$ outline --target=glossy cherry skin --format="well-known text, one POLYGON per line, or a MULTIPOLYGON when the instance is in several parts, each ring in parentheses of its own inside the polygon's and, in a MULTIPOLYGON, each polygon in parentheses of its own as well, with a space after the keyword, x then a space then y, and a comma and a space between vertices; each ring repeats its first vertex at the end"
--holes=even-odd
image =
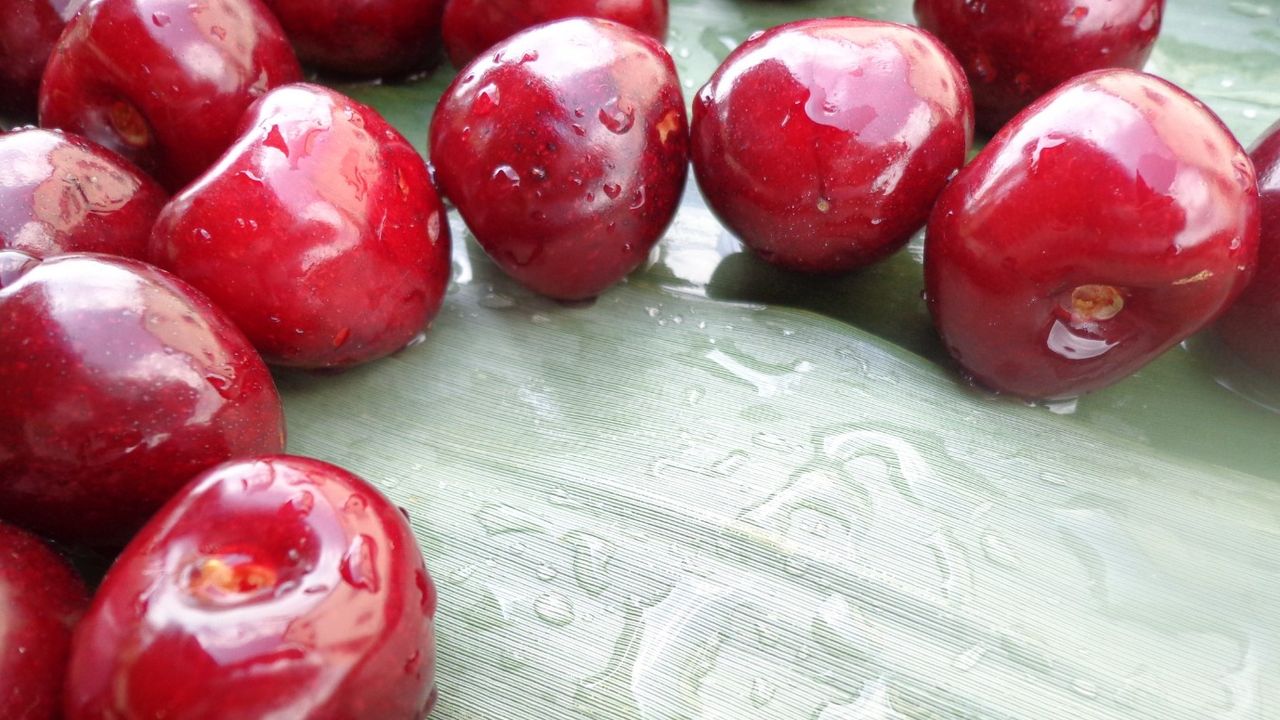
POLYGON ((503 41, 462 70, 437 106, 430 130, 431 155, 442 190, 453 202, 481 245, 502 269, 529 288, 552 298, 572 300, 594 297, 637 267, 664 233, 677 208, 687 175, 688 155, 687 115, 672 59, 655 39, 612 21, 577 18, 540 25, 503 41))
POLYGON ((62 540, 104 547, 118 546, 182 485, 200 471, 231 458, 281 451, 284 431, 282 409, 273 381, 260 357, 225 315, 185 283, 143 262, 100 255, 65 255, 40 262, 18 251, 0 250, 0 391, 0 517, 62 540))
POLYGON ((444 11, 443 30, 445 47, 452 64, 460 68, 491 47, 518 32, 546 22, 574 17, 594 17, 622 23, 662 41, 666 35, 668 24, 668 0, 447 0, 444 11))
POLYGON ((65 133, 32 128, 0 136, 0 216, 0 248, 14 248, 41 257, 72 252, 94 252, 138 258, 144 257, 151 228, 168 195, 157 183, 123 158, 85 139, 65 133))
POLYGON ((406 517, 370 484, 339 467, 300 457, 274 456, 225 464, 198 477, 155 516, 126 549, 109 572, 74 638, 65 705, 67 720, 170 717, 191 720, 280 717, 301 720, 415 720, 425 716, 434 698, 434 616, 438 599, 406 517))
POLYGON ((84 4, 86 0, 6 0, 4 10, 0 12, 0 89, 0 114, 9 113, 34 117, 41 78, 51 51, 66 24, 84 4))
POLYGON ((439 311, 451 270, 449 233, 444 207, 434 189, 422 156, 375 111, 329 89, 300 83, 269 92, 246 116, 240 137, 215 166, 165 206, 152 232, 151 258, 202 290, 230 315, 270 363, 309 368, 342 368, 381 357, 407 346, 439 311))
POLYGON ((1141 69, 1146 63, 1161 27, 1166 0, 915 0, 914 11, 920 26, 939 37, 958 58, 967 73, 974 94, 978 128, 991 135, 1023 108, 1067 79, 1090 71, 1111 67, 1141 69))
POLYGON ((1261 215, 1261 236, 1256 274, 1244 292, 1217 324, 1216 331, 1228 347, 1254 368, 1280 380, 1280 122, 1266 132, 1251 151, 1259 182, 1261 215))
POLYGON ((236 128, 248 105, 273 87, 302 79, 300 67, 278 23, 260 0, 91 0, 65 29, 50 59, 40 92, 40 124, 78 133, 128 158, 174 192, 209 167, 234 140, 236 128))
POLYGON ((930 219, 925 247, 925 278, 929 309, 948 349, 968 374, 987 387, 1031 399, 1059 399, 1092 391, 1122 379, 1213 320, 1241 292, 1253 269, 1258 244, 1259 220, 1256 179, 1247 155, 1221 121, 1193 97, 1157 77, 1129 70, 1103 70, 1076 78, 1042 98, 1008 124, 942 193, 930 219))
POLYGON ((25 720, 54 720, 60 717, 61 697, 73 629, 89 604, 89 598, 82 582, 69 565, 38 538, 7 524, 0 523, 0 708, 5 708, 5 716, 25 720))
POLYGON ((826 18, 788 23, 749 38, 729 56, 699 93, 693 105, 692 153, 695 176, 710 208, 745 244, 765 260, 788 269, 820 273, 845 272, 881 259, 899 249, 924 224, 932 204, 952 173, 963 165, 973 133, 973 105, 964 75, 950 54, 928 34, 910 26, 852 18, 826 18))
POLYGON ((441 20, 445 0, 265 0, 284 28, 302 62, 321 70, 343 76, 365 78, 394 77, 427 67, 435 58, 440 46, 441 20))

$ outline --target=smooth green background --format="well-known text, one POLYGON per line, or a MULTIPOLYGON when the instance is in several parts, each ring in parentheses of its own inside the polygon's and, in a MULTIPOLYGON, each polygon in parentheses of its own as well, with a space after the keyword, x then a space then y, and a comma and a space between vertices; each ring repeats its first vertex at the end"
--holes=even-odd
MULTIPOLYGON (((939 718, 1257 720, 1280 715, 1280 417, 1225 390, 1223 360, 1200 346, 1174 350, 1134 377, 1080 401, 1045 407, 985 395, 960 383, 929 325, 921 298, 921 238, 889 262, 841 279, 811 279, 779 273, 745 254, 705 208, 692 184, 684 206, 649 266, 589 305, 564 306, 532 296, 504 279, 455 219, 455 280, 444 309, 423 342, 383 361, 340 375, 282 374, 293 451, 335 461, 367 476, 408 509, 441 592, 439 652, 440 719, 543 718, 871 720, 939 718)), ((1148 68, 1188 88, 1212 106, 1247 145, 1280 113, 1280 3, 1170 0, 1165 29, 1148 68)), ((798 17, 845 14, 911 21, 909 2, 675 0, 669 45, 690 96, 734 45, 755 30, 798 17)), ((342 86, 380 109, 421 149, 435 99, 450 77, 445 70, 409 86, 342 86)))

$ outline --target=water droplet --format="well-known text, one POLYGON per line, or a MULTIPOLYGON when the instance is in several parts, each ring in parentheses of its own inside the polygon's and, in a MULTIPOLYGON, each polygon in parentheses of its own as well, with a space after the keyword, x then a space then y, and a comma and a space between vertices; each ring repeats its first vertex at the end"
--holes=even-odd
POLYGON ((341 575, 346 582, 354 587, 376 593, 379 588, 379 581, 376 564, 376 541, 367 535, 361 533, 353 539, 346 553, 341 561, 339 569, 341 575))
POLYGON ((227 36, 227 30, 221 26, 215 25, 210 27, 210 32, 214 37, 220 41, 225 41, 227 36))
POLYGON ((819 212, 824 213, 830 212, 831 204, 826 198, 821 198, 817 201, 816 206, 819 212))
POLYGON ((535 50, 529 50, 524 53, 520 59, 519 64, 523 64, 537 61, 539 58, 539 53, 535 50))
POLYGON ((531 170, 531 174, 534 179, 539 180, 545 180, 547 177, 547 172, 544 168, 535 166, 531 170))
POLYGON ((479 300, 479 304, 483 307, 490 309, 508 309, 513 307, 517 304, 514 299, 502 293, 491 291, 484 296, 479 300))
POLYGON ((813 639, 819 644, 837 651, 840 656, 868 657, 879 653, 881 642, 879 633, 860 610, 849 603, 846 597, 840 594, 832 594, 819 607, 812 623, 811 632, 813 639))
POLYGON ((575 613, 572 603, 560 593, 546 593, 536 598, 533 605, 536 615, 546 623, 556 626, 564 626, 573 622, 575 613))
POLYGON ((957 670, 962 672, 966 672, 973 669, 982 659, 990 649, 985 643, 979 643, 961 653, 952 661, 952 667, 957 670))
POLYGON ((758 707, 763 707, 771 702, 777 691, 777 687, 761 677, 753 680, 749 698, 753 706, 758 707))
POLYGON ((616 199, 620 194, 622 190, 620 185, 612 183, 605 183, 602 188, 605 195, 612 199, 616 199))
POLYGON ((1072 415, 1077 411, 1079 398, 1070 398, 1064 400, 1044 401, 1044 407, 1052 413, 1059 415, 1072 415))
POLYGON ((303 516, 309 515, 314 508, 315 499, 312 493, 308 491, 304 491, 289 500, 288 507, 297 514, 303 516))
POLYGON ((1017 556, 1001 537, 993 531, 987 531, 981 537, 980 541, 984 556, 990 561, 1007 569, 1016 569, 1019 564, 1017 556))
POLYGON ((346 344, 350 337, 351 333, 350 328, 342 328, 335 335, 332 340, 332 344, 334 348, 339 348, 346 344))
POLYGON ((573 572, 578 586, 591 595, 600 595, 609 586, 608 569, 614 553, 612 544, 600 537, 580 531, 573 531, 564 536, 564 541, 574 547, 573 572))
POLYGON ((154 25, 161 28, 166 27, 171 23, 171 19, 168 14, 161 12, 154 12, 151 17, 152 21, 154 25))
POLYGON ((624 134, 630 130, 634 124, 635 118, 635 108, 615 97, 610 100, 599 110, 598 117, 601 123, 611 132, 618 134, 624 134))
POLYGON ((724 457, 718 460, 711 466, 710 470, 713 475, 724 477, 734 474, 748 459, 748 454, 738 449, 730 452, 724 457))
POLYGON ((521 178, 517 171, 509 165, 501 165, 493 170, 491 177, 495 180, 502 180, 508 183, 513 187, 519 187, 521 178))
POLYGON ((351 494, 344 504, 343 510, 347 513, 357 515, 364 513, 368 506, 368 502, 366 498, 359 494, 351 494))
POLYGON ((456 585, 464 583, 473 576, 477 568, 475 564, 469 564, 455 569, 450 572, 447 577, 449 584, 456 585))
POLYGON ((544 533, 548 531, 544 522, 531 514, 508 505, 495 504, 483 507, 476 514, 477 519, 488 534, 493 535, 509 533, 544 533))
POLYGON ((205 379, 214 390, 223 397, 228 399, 232 399, 233 380, 225 376, 214 373, 210 373, 205 375, 205 379))
POLYGON ((1067 13, 1063 20, 1063 25, 1068 26, 1073 26, 1077 25, 1085 19, 1089 13, 1089 8, 1086 6, 1077 6, 1067 13))
POLYGON ((547 563, 541 563, 536 571, 538 579, 549 582, 553 580, 558 576, 558 572, 555 567, 547 563))
POLYGON ((646 199, 645 187, 641 187, 632 194, 632 201, 629 207, 632 210, 639 210, 645 205, 646 199))
POLYGON ((474 113, 479 116, 483 116, 489 114, 500 105, 500 94, 499 90, 495 84, 489 83, 477 91, 475 100, 472 107, 474 113))

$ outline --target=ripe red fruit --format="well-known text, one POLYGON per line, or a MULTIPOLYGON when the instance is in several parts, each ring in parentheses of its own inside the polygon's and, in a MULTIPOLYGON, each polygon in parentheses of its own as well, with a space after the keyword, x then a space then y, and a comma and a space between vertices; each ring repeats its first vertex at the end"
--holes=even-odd
POLYGON ((1067 79, 1090 71, 1109 67, 1142 69, 1160 32, 1165 0, 915 0, 915 16, 921 26, 939 37, 956 56, 967 73, 975 98, 978 127, 988 134, 994 133, 1020 110, 1067 79))
POLYGON ((427 67, 434 60, 440 45, 441 22, 444 0, 265 0, 282 25, 301 61, 324 71, 350 77, 371 78, 397 76, 427 67))
POLYGON ((1257 273, 1244 292, 1216 326, 1217 332, 1224 342, 1251 366, 1280 379, 1280 122, 1266 132, 1250 153, 1257 172, 1260 192, 1261 228, 1257 273))
POLYGON ((166 205, 155 225, 151 243, 152 260, 201 289, 223 308, 271 363, 303 367, 345 367, 387 355, 410 343, 439 310, 451 271, 449 231, 443 205, 433 188, 423 158, 375 110, 319 86, 298 84, 277 89, 258 102, 244 118, 241 136, 214 167, 166 205))
POLYGON ((60 717, 61 696, 73 628, 90 603, 84 585, 67 563, 37 538, 0 522, 0 704, 6 716, 24 720, 54 720, 60 717))
POLYGON ((25 116, 34 116, 41 78, 50 53, 65 25, 84 4, 85 0, 7 0, 0 15, 0 89, 0 114, 9 113, 25 116))
POLYGON ((924 251, 928 306, 950 352, 969 374, 991 388, 1029 398, 1065 398, 1098 389, 1127 376, 1208 323, 1237 295, 1251 274, 1258 242, 1258 206, 1255 176, 1247 155, 1218 118, 1185 92, 1158 78, 1129 70, 1105 70, 1078 77, 1041 99, 1012 121, 945 189, 931 217, 924 251))
POLYGON ((501 41, 521 31, 542 23, 579 16, 600 18, 621 23, 661 40, 665 39, 668 23, 668 0, 447 0, 444 12, 443 31, 445 47, 452 63, 459 68, 501 41))
POLYGON ((711 210, 750 248, 769 262, 794 270, 828 273, 844 272, 877 261, 899 249, 924 224, 932 204, 952 173, 963 165, 973 132, 972 100, 962 71, 947 51, 930 36, 911 26, 852 18, 825 18, 788 23, 749 38, 727 58, 694 100, 692 135, 694 173, 711 210))
POLYGON ((480 243, 499 266, 523 284, 544 295, 569 300, 594 297, 638 266, 667 228, 677 208, 687 175, 688 133, 683 99, 672 59, 657 41, 626 26, 598 19, 576 18, 542 25, 509 38, 465 68, 447 90, 435 112, 430 131, 431 155, 440 184, 480 243))
POLYGON ((140 258, 144 255, 151 227, 167 197, 158 184, 123 158, 83 138, 57 131, 29 129, 0 136, 0 217, 0 248, 13 248, 41 257, 71 252, 95 252, 140 258))
POLYGON ((66 255, 41 262, 18 251, 0 250, 0 371, 0 517, 60 539, 102 546, 122 544, 147 517, 197 472, 230 458, 281 451, 284 427, 281 406, 271 376, 246 339, 216 307, 184 283, 142 262, 99 255, 66 255))
POLYGON ((372 486, 341 468, 306 458, 278 456, 225 464, 198 477, 153 518, 113 565, 75 636, 66 694, 66 720, 172 717, 193 720, 278 717, 283 718, 413 720, 425 716, 434 698, 434 637, 435 591, 405 516, 372 486))
POLYGON ((300 67, 278 23, 259 0, 91 0, 67 26, 50 59, 40 92, 40 124, 78 133, 128 158, 174 191, 205 170, 234 140, 236 126, 248 105, 273 87, 301 79, 300 67))

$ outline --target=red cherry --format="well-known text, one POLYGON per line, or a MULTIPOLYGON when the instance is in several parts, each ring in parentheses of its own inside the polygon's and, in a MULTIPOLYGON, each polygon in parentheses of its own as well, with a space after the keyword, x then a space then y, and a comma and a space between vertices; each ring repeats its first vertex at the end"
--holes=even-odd
POLYGON ((1266 132, 1250 153, 1257 172, 1260 192, 1261 232, 1257 272, 1245 291, 1217 325, 1217 332, 1224 342, 1251 366, 1280 379, 1280 122, 1266 132))
POLYGON ((914 0, 915 16, 922 27, 938 36, 957 57, 967 73, 975 98, 978 127, 988 134, 994 133, 1020 110, 1067 79, 1090 71, 1109 67, 1142 69, 1160 32, 1165 0, 914 0))
POLYGON ((1030 398, 1065 398, 1094 390, 1121 380, 1214 319, 1243 287, 1252 271, 1258 240, 1258 206, 1255 174, 1246 154, 1219 119, 1188 94, 1159 78, 1128 70, 1105 70, 1081 76, 1056 89, 1015 118, 946 188, 931 216, 925 248, 926 287, 930 310, 950 352, 969 374, 991 388, 1030 398))
POLYGON ((40 257, 78 251, 95 252, 142 258, 154 219, 168 198, 160 186, 123 158, 83 138, 55 131, 28 129, 0 137, 0 199, 0 247, 17 249, 40 257))
POLYGON ((0 95, 0 114, 9 113, 34 117, 41 78, 51 51, 65 25, 84 4, 86 0, 7 0, 0 16, 0 87, 5 89, 0 95))
POLYGON ((237 124, 249 104, 273 87, 301 79, 301 70, 280 26, 260 0, 91 0, 66 28, 48 63, 40 94, 40 125, 66 129, 84 136, 130 159, 174 191, 202 172, 233 142, 237 124))
POLYGON ((668 0, 447 0, 444 11, 443 30, 445 46, 451 62, 460 68, 491 47, 518 32, 546 22, 580 16, 600 18, 621 23, 661 40, 665 39, 668 23, 668 0))
POLYGON ((431 125, 431 154, 441 186, 485 250, 507 273, 537 292, 559 299, 583 299, 597 295, 642 263, 669 224, 677 209, 687 173, 689 139, 683 99, 672 59, 657 41, 626 26, 598 19, 577 18, 544 24, 509 38, 462 70, 440 101, 431 125))
POLYGON ((350 77, 372 78, 401 75, 427 67, 434 60, 440 44, 441 18, 445 0, 265 0, 282 25, 302 61, 321 70, 350 77))
POLYGON ((435 591, 412 533, 402 513, 372 486, 341 468, 306 458, 279 456, 225 464, 198 477, 153 518, 113 565, 75 636, 66 694, 66 720, 173 717, 185 720, 222 720, 228 718, 282 718, 412 720, 425 716, 434 698, 434 637, 435 591))
POLYGON ((280 451, 283 446, 283 413, 271 376, 246 339, 216 307, 184 283, 142 262, 100 255, 66 255, 41 262, 18 251, 0 250, 0 348, 6 348, 6 360, 0 363, 0 517, 58 538, 104 546, 121 543, 179 487, 197 473, 229 458, 280 451))
POLYGON ((54 720, 58 717, 72 630, 90 602, 84 585, 65 561, 35 537, 0 522, 0 700, 7 716, 25 720, 54 720))
POLYGON ((948 52, 930 36, 911 26, 852 18, 829 18, 791 22, 751 37, 728 57, 696 97, 693 114, 693 162, 696 179, 712 211, 749 247, 771 263, 795 270, 830 273, 843 272, 874 262, 897 250, 924 224, 932 204, 952 173, 963 165, 973 132, 972 100, 962 72, 948 52))
POLYGON ((165 206, 154 228, 150 249, 154 261, 207 293, 244 331, 269 362, 300 367, 345 367, 382 357, 409 344, 439 310, 451 271, 449 232, 444 207, 433 188, 423 158, 375 110, 319 86, 298 84, 276 89, 255 105, 244 119, 241 136, 215 166, 165 206))

